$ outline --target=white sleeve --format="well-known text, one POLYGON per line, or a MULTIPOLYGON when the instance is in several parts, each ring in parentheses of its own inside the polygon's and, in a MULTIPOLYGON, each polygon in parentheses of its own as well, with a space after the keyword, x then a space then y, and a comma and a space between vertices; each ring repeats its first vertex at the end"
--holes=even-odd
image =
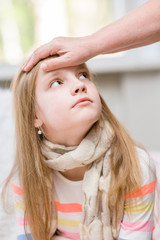
POLYGON ((142 188, 138 189, 133 193, 137 193, 133 196, 126 193, 126 197, 124 209, 124 215, 123 219, 121 223, 121 227, 119 236, 118 240, 133 240, 137 239, 138 240, 140 239, 151 240, 154 227, 153 215, 154 211, 155 186, 156 182, 154 165, 152 161, 148 156, 143 150, 138 149, 138 153, 139 159, 142 175, 142 188), (129 199, 130 201, 132 197, 133 202, 129 203, 129 199))

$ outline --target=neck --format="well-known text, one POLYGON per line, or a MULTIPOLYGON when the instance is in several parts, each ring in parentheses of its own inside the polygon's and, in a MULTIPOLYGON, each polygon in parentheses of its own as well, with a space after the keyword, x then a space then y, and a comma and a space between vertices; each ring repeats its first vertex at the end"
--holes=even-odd
POLYGON ((84 126, 82 130, 79 129, 79 128, 67 130, 68 131, 62 130, 64 131, 60 131, 54 132, 56 131, 50 131, 46 132, 46 138, 50 141, 55 144, 63 145, 67 147, 76 146, 78 146, 80 143, 85 137, 88 132, 92 126, 87 126, 89 127, 84 128, 84 126))
POLYGON ((62 175, 68 179, 72 181, 79 181, 83 180, 86 169, 87 171, 88 166, 87 165, 85 166, 76 168, 68 170, 64 172, 61 172, 62 175))

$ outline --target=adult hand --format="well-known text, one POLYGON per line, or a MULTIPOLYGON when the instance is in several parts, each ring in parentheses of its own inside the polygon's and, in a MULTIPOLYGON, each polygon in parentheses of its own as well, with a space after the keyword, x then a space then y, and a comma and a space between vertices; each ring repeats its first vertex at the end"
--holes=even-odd
POLYGON ((42 69, 45 71, 49 71, 64 67, 73 66, 86 62, 87 60, 96 55, 95 50, 96 49, 91 47, 92 41, 89 36, 85 36, 87 37, 72 38, 68 37, 58 37, 43 45, 36 49, 33 53, 28 59, 23 67, 24 72, 25 71, 30 71, 35 64, 41 59, 45 58, 52 55, 58 54, 60 56, 59 57, 51 59, 45 60, 41 65, 42 69))

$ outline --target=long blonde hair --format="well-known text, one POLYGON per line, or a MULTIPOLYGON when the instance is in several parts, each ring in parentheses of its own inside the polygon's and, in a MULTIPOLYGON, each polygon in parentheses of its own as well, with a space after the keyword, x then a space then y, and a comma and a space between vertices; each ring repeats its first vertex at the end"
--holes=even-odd
MULTIPOLYGON (((18 171, 20 184, 23 190, 23 194, 25 207, 25 215, 29 221, 32 237, 37 240, 40 239, 49 240, 50 238, 48 234, 51 227, 51 199, 50 192, 52 189, 51 170, 45 165, 41 151, 41 144, 42 140, 34 126, 34 120, 36 116, 35 109, 36 100, 35 97, 35 88, 36 78, 42 59, 31 71, 26 73, 21 70, 19 71, 12 84, 12 88, 14 100, 14 105, 16 125, 16 148, 15 161, 11 172, 7 180, 3 190, 3 196, 5 191, 15 172, 18 171)), ((131 192, 140 186, 141 182, 141 176, 140 174, 138 160, 135 148, 135 144, 118 121, 111 112, 101 96, 100 96, 102 104, 102 116, 110 122, 114 132, 114 137, 111 146, 111 182, 109 190, 109 205, 111 212, 111 214, 115 212, 116 218, 115 220, 117 224, 118 208, 121 202, 124 201, 125 193, 131 192)))

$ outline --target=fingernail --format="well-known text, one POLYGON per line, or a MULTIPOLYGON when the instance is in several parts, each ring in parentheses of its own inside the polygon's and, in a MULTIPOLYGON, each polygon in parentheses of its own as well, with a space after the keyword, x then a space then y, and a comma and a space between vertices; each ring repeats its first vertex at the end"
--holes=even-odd
POLYGON ((27 67, 23 66, 22 68, 25 72, 27 69, 27 67))
POLYGON ((24 71, 28 71, 28 64, 26 65, 25 63, 22 67, 23 72, 24 71))
POLYGON ((47 69, 47 64, 46 63, 42 63, 41 66, 42 69, 45 70, 47 69))

